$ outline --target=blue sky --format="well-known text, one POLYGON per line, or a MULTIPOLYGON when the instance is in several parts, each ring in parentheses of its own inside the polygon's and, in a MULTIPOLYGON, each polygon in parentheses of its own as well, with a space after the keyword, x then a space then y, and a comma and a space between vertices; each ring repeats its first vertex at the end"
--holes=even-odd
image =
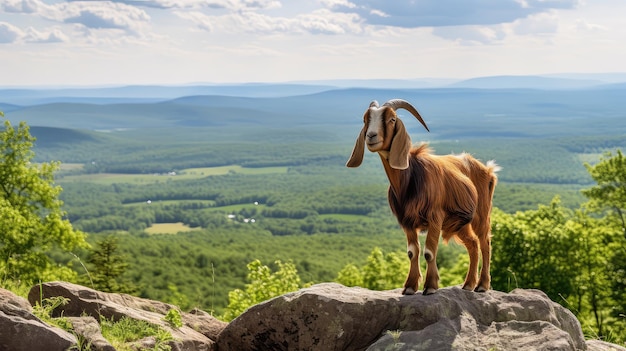
POLYGON ((626 0, 270 0, 123 0, 101 1, 43 0, 0 0, 0 86, 41 85, 180 84, 210 82, 277 82, 328 79, 379 79, 468 78, 480 76, 565 73, 626 72, 626 27, 623 23, 626 10, 626 0))

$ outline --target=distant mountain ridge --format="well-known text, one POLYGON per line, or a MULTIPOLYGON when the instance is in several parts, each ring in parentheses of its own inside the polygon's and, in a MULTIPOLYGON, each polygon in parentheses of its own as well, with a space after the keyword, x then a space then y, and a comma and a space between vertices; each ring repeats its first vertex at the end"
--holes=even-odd
POLYGON ((572 89, 578 89, 585 88, 596 87, 606 84, 600 80, 584 79, 579 79, 557 78, 538 76, 495 76, 493 77, 483 77, 470 79, 452 84, 450 87, 493 89, 536 89, 549 90, 572 89))
MULTIPOLYGON (((360 127, 364 111, 372 100, 384 101, 394 98, 406 99, 416 106, 432 131, 425 137, 441 139, 453 139, 473 137, 507 137, 609 135, 626 133, 623 121, 626 116, 626 107, 623 103, 624 86, 618 85, 602 85, 603 89, 596 88, 557 90, 517 89, 439 88, 427 89, 369 89, 361 88, 328 90, 312 94, 281 97, 242 97, 207 95, 189 96, 154 102, 131 102, 106 104, 84 103, 53 103, 20 107, 7 113, 7 118, 13 122, 25 121, 31 126, 107 131, 130 129, 208 128, 226 128, 244 131, 279 130, 317 127, 336 133, 345 132, 352 133, 360 127)), ((405 110, 398 110, 399 116, 405 120, 408 128, 415 132, 424 133, 421 127, 405 110)))
POLYGON ((608 85, 626 83, 626 73, 601 73, 597 74, 571 74, 524 76, 498 76, 480 77, 462 80, 433 78, 413 79, 345 79, 275 83, 207 84, 171 85, 139 85, 100 87, 56 87, 0 88, 0 108, 7 110, 13 109, 13 105, 26 106, 60 102, 105 104, 126 103, 145 103, 165 101, 183 97, 204 95, 261 98, 275 98, 314 94, 332 90, 351 89, 437 89, 460 88, 493 89, 537 89, 550 90, 598 88, 608 85))
MULTIPOLYGON (((626 116, 626 107, 623 103, 626 81, 619 83, 620 74, 615 74, 609 84, 607 77, 581 76, 574 77, 514 76, 482 77, 429 88, 411 88, 413 83, 420 85, 423 81, 370 80, 366 81, 325 81, 321 84, 249 84, 214 86, 136 86, 75 89, 0 89, 0 108, 14 124, 24 120, 31 126, 102 131, 116 131, 128 129, 209 128, 230 128, 248 132, 264 129, 279 130, 316 127, 339 133, 354 130, 362 121, 363 113, 372 100, 384 101, 394 98, 405 99, 416 105, 432 131, 427 137, 453 139, 472 137, 505 137, 607 135, 626 133, 623 121, 626 116), (360 83, 362 87, 338 87, 333 85, 360 83), (379 84, 384 87, 367 86, 379 84)), ((418 123, 408 122, 406 127, 423 133, 418 123)), ((399 117, 411 120, 413 116, 399 109, 399 117)))
POLYGON ((6 89, 0 88, 0 103, 5 103, 23 105, 33 105, 45 103, 64 102, 107 103, 140 102, 155 102, 173 99, 186 96, 213 95, 252 97, 277 97, 309 94, 332 89, 336 87, 312 84, 286 84, 239 84, 166 86, 152 85, 146 86, 138 85, 100 88, 95 87, 48 89, 50 88, 6 89))

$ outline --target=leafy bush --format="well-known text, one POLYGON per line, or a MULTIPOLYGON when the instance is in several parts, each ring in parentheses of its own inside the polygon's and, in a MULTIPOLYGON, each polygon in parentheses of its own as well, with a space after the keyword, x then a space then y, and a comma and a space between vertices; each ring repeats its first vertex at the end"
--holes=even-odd
POLYGON ((250 283, 246 285, 245 290, 235 289, 228 294, 229 298, 229 303, 226 312, 222 318, 228 322, 242 313, 248 308, 259 303, 280 295, 298 290, 303 286, 297 272, 295 265, 291 262, 283 263, 279 260, 274 263, 279 268, 273 273, 271 268, 262 264, 260 260, 255 260, 248 264, 248 279, 250 283))
POLYGON ((170 309, 164 317, 163 319, 171 325, 169 326, 171 326, 175 328, 181 328, 183 325, 182 317, 180 311, 176 309, 170 309))

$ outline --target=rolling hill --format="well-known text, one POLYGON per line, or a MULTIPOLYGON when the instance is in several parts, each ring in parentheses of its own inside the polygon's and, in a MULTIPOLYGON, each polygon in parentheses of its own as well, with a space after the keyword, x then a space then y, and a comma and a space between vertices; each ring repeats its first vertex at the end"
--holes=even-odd
MULTIPOLYGON (((372 99, 382 102, 392 98, 404 98, 415 104, 431 128, 433 138, 453 139, 476 137, 529 137, 594 135, 626 133, 626 127, 623 122, 626 112, 623 102, 625 91, 621 84, 585 89, 563 90, 442 88, 434 89, 371 89, 357 88, 328 90, 311 94, 280 97, 243 97, 208 95, 185 96, 165 101, 103 104, 66 102, 26 106, 13 105, 7 111, 7 118, 13 122, 26 121, 29 125, 61 128, 109 131, 131 129, 146 129, 184 127, 205 128, 258 128, 279 129, 333 126, 336 130, 353 129, 361 123, 363 113, 372 99)), ((418 124, 409 123, 408 127, 416 132, 422 130, 418 124)), ((412 119, 408 113, 400 111, 401 116, 412 119)))

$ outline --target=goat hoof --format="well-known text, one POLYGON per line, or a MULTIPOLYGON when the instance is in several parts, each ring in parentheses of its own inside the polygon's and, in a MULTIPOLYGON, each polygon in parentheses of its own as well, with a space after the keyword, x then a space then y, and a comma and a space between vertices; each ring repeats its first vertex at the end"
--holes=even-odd
POLYGON ((430 295, 434 294, 437 290, 438 289, 432 288, 425 288, 423 292, 423 295, 430 295))
POLYGON ((470 291, 475 290, 469 285, 465 285, 461 288, 464 290, 470 291))
POLYGON ((479 287, 475 287, 477 288, 473 290, 476 292, 483 293, 487 291, 488 289, 481 286, 477 286, 479 287))
POLYGON ((416 292, 413 288, 409 287, 407 287, 403 290, 402 294, 405 295, 414 295, 416 292))

